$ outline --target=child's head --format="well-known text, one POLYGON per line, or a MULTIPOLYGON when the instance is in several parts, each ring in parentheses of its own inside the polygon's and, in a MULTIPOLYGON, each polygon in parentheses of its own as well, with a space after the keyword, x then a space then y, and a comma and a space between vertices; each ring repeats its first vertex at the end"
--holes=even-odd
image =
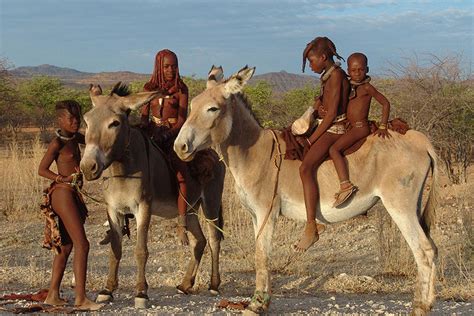
POLYGON ((362 53, 357 52, 350 55, 347 62, 348 66, 348 73, 352 80, 357 82, 362 81, 366 78, 366 74, 367 74, 369 70, 367 56, 362 53))
POLYGON ((73 100, 64 100, 57 102, 55 107, 57 120, 60 128, 66 132, 75 133, 79 130, 81 118, 81 107, 79 103, 73 100))
POLYGON ((309 43, 308 43, 303 53, 303 61, 302 70, 304 73, 307 58, 309 60, 311 69, 315 72, 320 73, 324 70, 325 62, 329 61, 333 62, 333 56, 339 59, 344 59, 337 53, 335 45, 329 38, 325 37, 317 37, 309 43))

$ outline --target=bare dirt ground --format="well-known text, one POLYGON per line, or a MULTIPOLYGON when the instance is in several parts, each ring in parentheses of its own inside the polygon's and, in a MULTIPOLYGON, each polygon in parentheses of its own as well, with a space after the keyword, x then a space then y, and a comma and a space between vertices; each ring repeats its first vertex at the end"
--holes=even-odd
MULTIPOLYGON (((317 244, 304 254, 296 256, 290 249, 303 225, 281 217, 274 239, 272 262, 273 298, 269 314, 354 315, 377 314, 404 314, 410 311, 416 272, 411 253, 398 231, 379 205, 366 216, 329 226, 317 244)), ((222 243, 221 260, 221 294, 213 297, 207 290, 210 277, 210 256, 206 249, 198 275, 193 296, 176 294, 175 286, 180 282, 186 267, 189 250, 178 245, 174 234, 175 222, 154 217, 149 236, 150 255, 147 267, 150 307, 143 310, 133 309, 134 287, 136 272, 133 254, 135 222, 131 223, 132 235, 129 241, 125 236, 122 262, 120 268, 120 287, 114 295, 116 299, 100 311, 91 314, 106 315, 115 313, 149 315, 174 314, 221 314, 236 313, 240 311, 222 310, 216 307, 221 299, 236 301, 246 300, 253 295, 255 282, 253 233, 249 215, 242 209, 233 191, 232 180, 228 179, 226 185, 224 210, 226 238, 222 243)), ((439 249, 437 290, 438 298, 433 310, 434 315, 460 314, 473 315, 472 246, 473 242, 472 223, 472 208, 474 201, 474 184, 449 185, 444 179, 441 190, 441 200, 437 215, 437 226, 432 235, 439 249)), ((52 253, 40 247, 43 225, 39 210, 40 193, 37 202, 31 202, 21 209, 7 213, 8 201, 1 199, 0 210, 0 296, 11 293, 34 293, 49 286, 52 253)), ((89 201, 90 216, 86 224, 86 230, 91 243, 87 287, 93 298, 102 288, 106 281, 109 247, 97 245, 107 229, 103 224, 106 218, 105 207, 89 201)), ((72 304, 74 297, 71 286, 73 262, 69 262, 63 282, 63 294, 72 304)), ((0 301, 0 313, 9 313, 10 308, 32 304, 25 301, 8 302, 0 301)), ((100 183, 87 183, 85 189, 100 198, 100 183)), ((9 188, 3 181, 0 189, 4 196, 9 188)))

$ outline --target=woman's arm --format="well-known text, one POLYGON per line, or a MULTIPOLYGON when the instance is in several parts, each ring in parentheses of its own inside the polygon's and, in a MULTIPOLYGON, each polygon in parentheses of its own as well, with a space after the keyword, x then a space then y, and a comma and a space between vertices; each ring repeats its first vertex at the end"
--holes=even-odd
POLYGON ((187 117, 188 107, 188 91, 186 87, 179 95, 179 100, 178 115, 176 124, 167 132, 170 134, 170 137, 175 136, 179 133, 179 131, 183 125, 187 117))

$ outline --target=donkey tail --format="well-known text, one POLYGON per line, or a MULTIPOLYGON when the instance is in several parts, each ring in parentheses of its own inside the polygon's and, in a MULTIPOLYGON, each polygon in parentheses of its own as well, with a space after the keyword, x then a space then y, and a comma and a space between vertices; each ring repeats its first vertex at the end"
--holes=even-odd
POLYGON ((439 180, 438 159, 437 155, 433 146, 429 143, 427 150, 430 157, 430 162, 432 177, 431 186, 428 198, 420 220, 420 223, 425 233, 430 237, 430 231, 431 227, 435 224, 436 216, 436 208, 438 203, 439 193, 439 180))

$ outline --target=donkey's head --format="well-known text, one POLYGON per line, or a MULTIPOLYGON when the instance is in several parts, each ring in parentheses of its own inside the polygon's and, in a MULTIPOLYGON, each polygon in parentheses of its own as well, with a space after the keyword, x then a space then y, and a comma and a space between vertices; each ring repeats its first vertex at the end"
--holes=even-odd
POLYGON ((255 68, 250 68, 246 66, 233 75, 228 80, 223 81, 223 68, 212 66, 208 76, 207 86, 205 91, 193 98, 190 107, 191 111, 179 134, 174 144, 174 150, 181 159, 185 161, 190 161, 198 151, 223 143, 229 136, 233 125, 232 100, 235 95, 241 93, 244 87, 255 72, 255 68))
POLYGON ((87 180, 94 180, 100 177, 103 171, 114 161, 122 157, 128 146, 130 139, 130 127, 128 121, 128 116, 130 111, 138 108, 149 101, 160 93, 158 92, 146 92, 130 94, 128 87, 118 82, 109 95, 102 95, 102 89, 98 86, 90 85, 90 96, 93 106, 91 110, 84 114, 84 120, 86 124, 85 138, 86 144, 84 155, 81 161, 81 168, 87 180))

